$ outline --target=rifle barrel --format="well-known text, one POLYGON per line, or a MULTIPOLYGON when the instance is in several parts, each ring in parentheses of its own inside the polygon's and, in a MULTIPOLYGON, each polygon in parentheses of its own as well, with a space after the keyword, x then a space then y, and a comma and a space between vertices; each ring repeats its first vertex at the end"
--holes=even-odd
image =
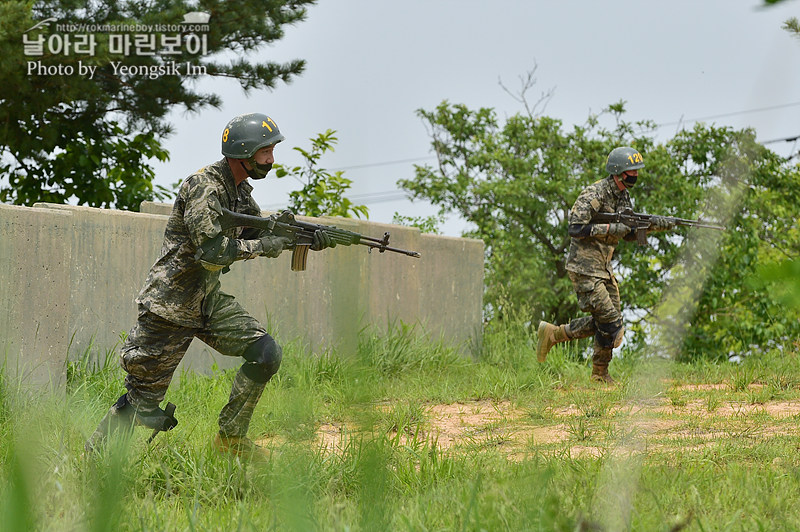
POLYGON ((375 243, 371 242, 361 242, 361 244, 367 246, 371 249, 376 249, 380 252, 389 251, 398 253, 406 255, 411 257, 418 258, 422 258, 419 252, 407 250, 402 249, 375 243))
POLYGON ((706 224, 698 221, 678 219, 676 224, 685 226, 705 228, 719 230, 725 230, 727 229, 723 226, 714 225, 710 224, 706 224))

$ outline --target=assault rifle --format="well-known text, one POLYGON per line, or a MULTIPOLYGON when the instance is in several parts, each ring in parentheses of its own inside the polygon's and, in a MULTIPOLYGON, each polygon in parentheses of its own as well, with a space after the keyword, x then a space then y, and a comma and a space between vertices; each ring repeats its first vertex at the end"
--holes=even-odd
MULTIPOLYGON (((598 213, 592 220, 593 223, 622 223, 632 228, 636 233, 636 239, 638 244, 643 246, 647 245, 646 234, 647 229, 652 225, 652 219, 656 217, 655 215, 636 213, 631 208, 626 208, 619 212, 615 213, 598 213)), ((699 220, 691 220, 666 216, 664 218, 679 226, 685 226, 719 230, 725 230, 726 228, 722 226, 708 224, 699 220)))
POLYGON ((291 211, 285 210, 279 214, 266 217, 255 216, 238 213, 222 208, 222 215, 218 218, 223 230, 241 226, 256 228, 267 231, 276 236, 287 237, 292 241, 291 247, 293 248, 291 271, 303 271, 306 267, 307 254, 312 244, 314 232, 321 229, 335 244, 348 246, 356 244, 365 245, 371 249, 376 249, 381 253, 388 251, 402 254, 419 259, 421 255, 415 251, 410 251, 388 246, 390 234, 386 231, 382 239, 367 236, 332 226, 321 225, 297 220, 291 211))

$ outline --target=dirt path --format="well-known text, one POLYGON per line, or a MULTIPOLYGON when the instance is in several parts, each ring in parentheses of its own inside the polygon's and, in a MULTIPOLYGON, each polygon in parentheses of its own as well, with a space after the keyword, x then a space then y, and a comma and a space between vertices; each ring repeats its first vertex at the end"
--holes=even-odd
MULTIPOLYGON (((570 404, 538 410, 504 401, 481 400, 448 404, 429 404, 422 407, 423 415, 414 423, 398 428, 394 426, 385 431, 386 435, 400 444, 418 448, 429 448, 432 444, 444 451, 471 451, 492 448, 504 454, 511 460, 518 460, 535 453, 567 453, 571 456, 600 456, 608 452, 631 452, 631 441, 635 448, 649 453, 697 450, 727 438, 748 438, 756 441, 781 435, 798 434, 797 420, 800 416, 800 400, 755 403, 714 398, 725 385, 700 385, 672 388, 679 392, 709 392, 706 398, 676 401, 665 397, 642 404, 615 404, 605 409, 570 404)), ((359 435, 359 426, 347 420, 322 422, 315 433, 315 444, 325 452, 340 453, 359 435)), ((277 443, 273 438, 264 438, 257 443, 268 447, 277 443)), ((392 411, 392 404, 382 404, 375 407, 382 411, 392 411)))

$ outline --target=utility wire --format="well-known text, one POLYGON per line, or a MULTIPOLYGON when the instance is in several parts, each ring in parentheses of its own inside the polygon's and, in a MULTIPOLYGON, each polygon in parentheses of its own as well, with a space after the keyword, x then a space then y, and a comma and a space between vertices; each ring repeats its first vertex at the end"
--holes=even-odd
MULTIPOLYGON (((751 113, 781 109, 789 107, 800 106, 800 101, 778 105, 713 115, 657 124, 656 128, 693 122, 741 115, 751 113)), ((356 201, 371 204, 397 201, 408 198, 406 191, 393 190, 361 194, 350 196, 351 201, 356 201)), ((419 157, 346 166, 329 169, 333 171, 341 171, 386 166, 428 160, 436 158, 433 154, 419 157)), ((800 140, 800 135, 782 138, 761 142, 761 144, 770 144, 780 142, 792 142, 800 140)), ((272 207, 279 207, 279 204, 272 207)))
POLYGON ((800 135, 796 135, 798 136, 781 138, 761 142, 761 144, 768 144, 780 142, 792 142, 800 140, 800 135))
POLYGON ((425 156, 399 160, 379 162, 377 163, 369 163, 335 168, 329 169, 332 171, 339 171, 356 169, 380 166, 384 166, 411 162, 415 162, 423 160, 433 159, 437 157, 432 155, 430 156, 425 156))
POLYGON ((655 125, 657 128, 691 122, 695 122, 712 119, 728 117, 751 113, 757 112, 761 112, 779 109, 796 106, 800 106, 800 102, 793 102, 779 105, 753 109, 739 111, 707 116, 664 123, 655 125))
MULTIPOLYGON (((781 109, 789 107, 800 106, 800 101, 778 105, 738 111, 708 116, 685 119, 657 124, 654 128, 659 128, 668 126, 726 117, 736 116, 744 114, 781 109)), ((340 171, 385 166, 434 159, 436 155, 428 155, 412 158, 355 165, 346 166, 330 169, 333 171, 340 171)), ((784 141, 789 142, 800 139, 800 135, 795 137, 784 138, 761 142, 765 144, 780 142, 784 141)))

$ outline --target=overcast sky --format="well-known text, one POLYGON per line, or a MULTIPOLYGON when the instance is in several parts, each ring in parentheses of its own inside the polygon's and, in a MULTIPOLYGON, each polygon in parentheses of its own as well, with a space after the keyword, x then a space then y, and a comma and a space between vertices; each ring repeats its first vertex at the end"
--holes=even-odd
MULTIPOLYGON (((601 0, 502 0, 486 1, 464 0, 321 0, 302 23, 287 29, 285 38, 271 47, 262 48, 258 56, 281 62, 301 57, 307 61, 306 72, 289 84, 246 94, 231 80, 202 80, 199 88, 216 92, 224 97, 221 109, 207 109, 198 115, 172 114, 175 133, 165 142, 172 160, 156 166, 156 182, 167 186, 220 157, 220 134, 230 117, 249 112, 264 112, 275 119, 287 139, 275 151, 277 163, 300 164, 292 146, 309 147, 309 138, 329 128, 339 131, 337 151, 320 161, 323 168, 340 169, 354 182, 349 197, 369 207, 371 221, 390 222, 395 212, 416 216, 434 214, 437 210, 424 202, 398 199, 397 179, 413 177, 413 164, 433 162, 430 140, 416 109, 431 109, 445 99, 473 107, 494 107, 501 117, 520 112, 520 106, 498 85, 498 78, 511 88, 519 86, 518 77, 538 64, 536 94, 554 89, 544 113, 562 120, 566 127, 584 123, 588 115, 625 99, 629 120, 650 119, 665 126, 658 130, 660 141, 672 137, 681 121, 691 127, 694 119, 737 128, 753 127, 762 142, 800 134, 800 41, 780 27, 791 16, 800 17, 800 1, 789 1, 772 8, 761 8, 761 0, 601 0)), ((287 205, 289 192, 300 185, 289 177, 278 180, 272 176, 255 184, 254 198, 265 210, 287 205)), ((769 143, 769 147, 784 156, 800 150, 800 143, 769 143)), ((444 233, 458 236, 466 225, 454 217, 444 225, 444 233)))

